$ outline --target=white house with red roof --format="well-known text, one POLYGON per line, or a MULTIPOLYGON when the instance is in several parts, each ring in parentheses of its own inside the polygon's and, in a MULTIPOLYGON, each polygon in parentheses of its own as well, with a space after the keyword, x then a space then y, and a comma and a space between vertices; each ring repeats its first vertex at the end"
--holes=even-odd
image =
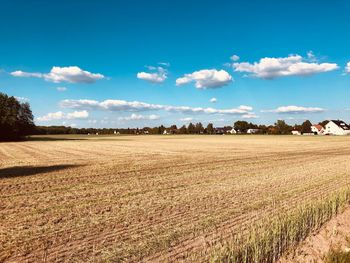
POLYGON ((312 133, 314 133, 316 135, 324 135, 324 132, 325 130, 321 125, 317 124, 316 125, 312 125, 311 128, 312 133))

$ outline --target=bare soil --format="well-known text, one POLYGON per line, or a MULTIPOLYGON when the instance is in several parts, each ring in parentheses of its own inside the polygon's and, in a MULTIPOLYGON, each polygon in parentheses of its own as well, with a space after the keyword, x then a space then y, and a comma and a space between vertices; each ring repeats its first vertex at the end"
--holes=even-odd
POLYGON ((91 262, 120 261, 138 262, 190 261, 194 254, 203 256, 198 261, 204 260, 207 250, 218 241, 227 239, 235 233, 242 233, 251 223, 279 215, 302 204, 328 195, 350 184, 350 137, 248 136, 76 136, 70 141, 68 137, 60 136, 58 141, 53 137, 41 142, 38 138, 33 141, 0 144, 0 262, 91 262))

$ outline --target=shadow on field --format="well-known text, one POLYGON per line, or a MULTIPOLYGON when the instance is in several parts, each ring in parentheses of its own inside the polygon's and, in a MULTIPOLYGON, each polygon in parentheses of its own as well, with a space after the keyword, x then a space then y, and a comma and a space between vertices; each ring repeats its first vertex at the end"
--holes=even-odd
POLYGON ((30 176, 39 174, 52 172, 66 169, 81 166, 79 165, 71 165, 67 164, 69 165, 62 165, 42 166, 18 166, 0 169, 0 179, 6 178, 19 177, 26 176, 30 176))

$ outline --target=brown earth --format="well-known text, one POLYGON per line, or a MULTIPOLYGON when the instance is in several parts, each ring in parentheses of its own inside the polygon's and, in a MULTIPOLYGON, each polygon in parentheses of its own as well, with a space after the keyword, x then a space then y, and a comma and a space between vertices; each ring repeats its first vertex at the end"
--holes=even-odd
POLYGON ((217 242, 225 240, 235 233, 241 233, 253 222, 278 215, 297 206, 328 195, 350 184, 350 137, 254 136, 137 136, 81 137, 88 140, 31 141, 0 144, 0 262, 37 262, 156 261, 160 262, 169 261, 190 260, 195 253, 200 261, 206 259, 208 249, 217 242))

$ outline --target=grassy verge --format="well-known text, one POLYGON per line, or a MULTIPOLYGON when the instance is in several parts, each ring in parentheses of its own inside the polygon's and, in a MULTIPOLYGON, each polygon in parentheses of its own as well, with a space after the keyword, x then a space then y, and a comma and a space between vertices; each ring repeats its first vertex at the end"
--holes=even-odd
POLYGON ((318 229, 340 211, 344 206, 350 202, 350 188, 347 188, 331 196, 300 207, 292 212, 280 216, 263 224, 253 226, 248 230, 248 234, 240 236, 236 235, 230 240, 226 242, 222 242, 219 246, 214 249, 210 259, 211 262, 274 262, 281 257, 284 252, 296 246, 299 242, 303 240, 313 231, 318 229))

